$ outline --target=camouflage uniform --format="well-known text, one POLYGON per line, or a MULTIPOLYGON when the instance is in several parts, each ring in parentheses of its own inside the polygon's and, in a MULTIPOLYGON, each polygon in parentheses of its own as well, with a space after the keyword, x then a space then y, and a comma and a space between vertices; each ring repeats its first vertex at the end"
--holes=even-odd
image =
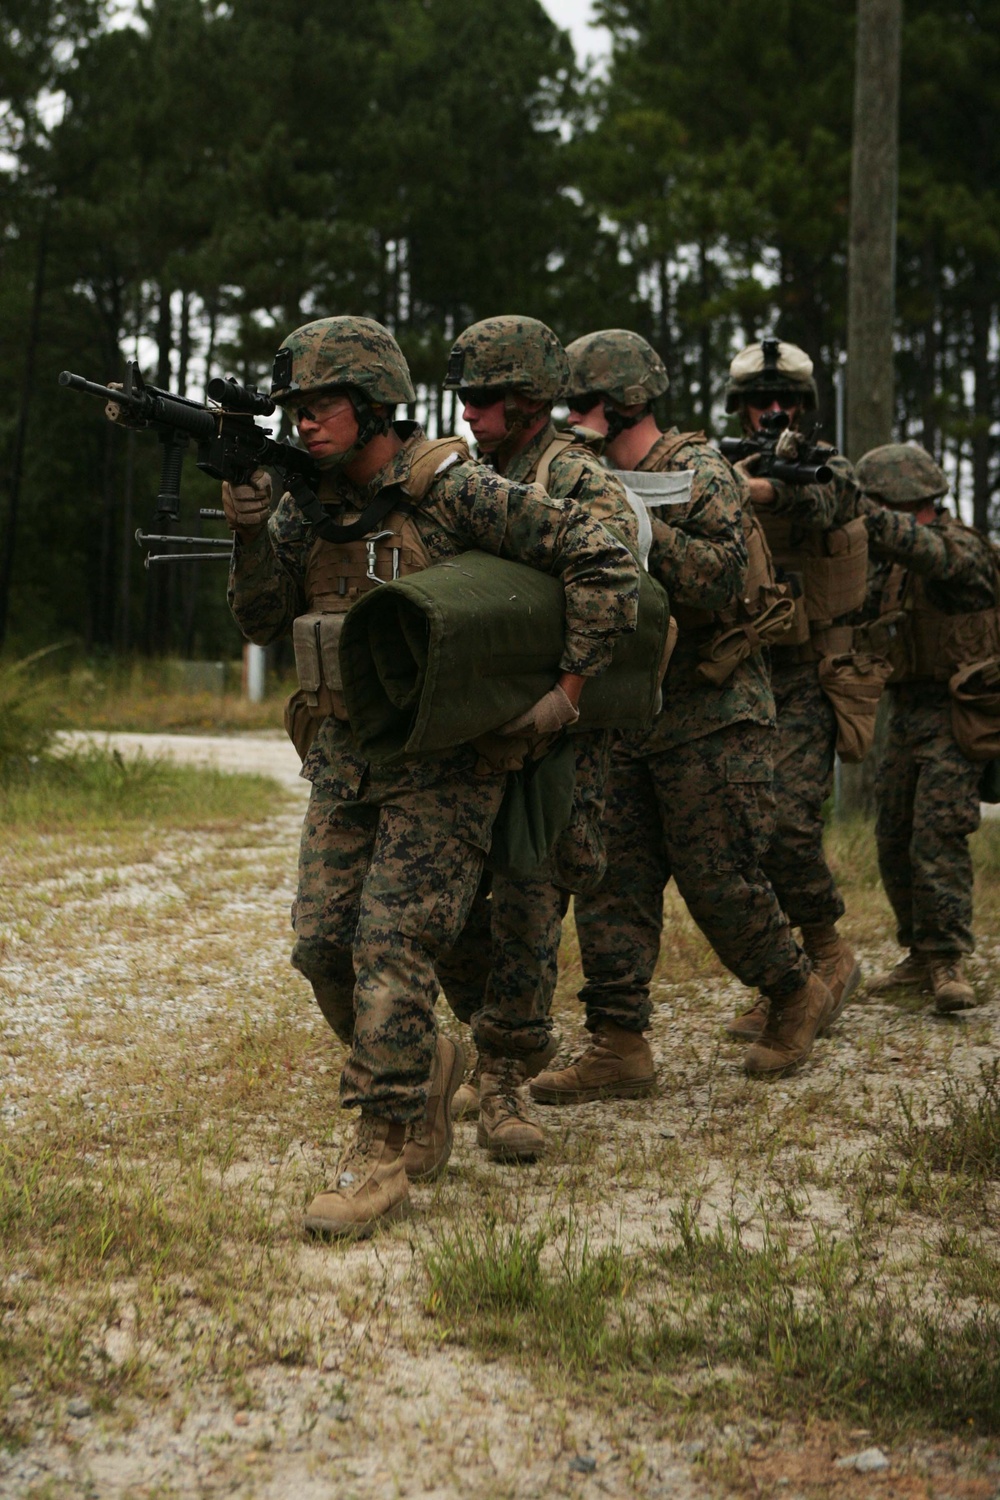
MULTIPOLYGON (((898 943, 928 962, 954 959, 972 951, 972 868, 967 839, 979 827, 981 765, 966 759, 955 741, 948 678, 959 664, 957 657, 928 663, 912 659, 888 683, 889 722, 876 782, 876 833, 880 872, 896 917, 898 943)), ((867 493, 878 494, 883 504, 866 496, 861 502, 875 564, 871 571, 869 613, 876 615, 901 594, 904 611, 922 602, 948 619, 983 612, 983 632, 977 649, 967 637, 968 662, 997 653, 997 563, 989 541, 938 508, 936 519, 928 525, 884 506, 912 502, 906 481, 911 481, 914 497, 937 500, 947 487, 945 477, 924 451, 909 445, 888 445, 865 456, 857 470, 867 493), (928 470, 936 493, 926 495, 928 470), (908 571, 901 578, 895 563, 908 571)), ((878 624, 870 627, 874 646, 879 647, 878 624)))
MULTIPOLYGON (((471 1024, 479 1051, 531 1059, 551 1050, 550 1007, 556 981, 562 919, 568 906, 569 891, 592 887, 599 882, 606 864, 602 826, 611 737, 606 731, 572 735, 576 752, 576 782, 571 823, 560 839, 553 860, 557 879, 524 879, 498 874, 484 877, 465 928, 454 948, 438 960, 437 970, 447 1000, 459 1019, 471 1024)), ((569 497, 636 549, 638 541, 636 518, 620 486, 588 448, 579 442, 555 454, 545 480, 552 497, 569 497)), ((560 436, 551 421, 505 466, 506 479, 530 484, 544 454, 560 436)))
MULTIPOLYGON (((645 735, 627 735, 614 747, 605 826, 609 870, 597 894, 576 898, 575 913, 586 981, 581 994, 591 1032, 606 1019, 627 1030, 643 1031, 650 1020, 649 986, 660 951, 664 887, 672 875, 697 924, 727 966, 745 982, 780 1000, 802 988, 810 969, 759 866, 770 835, 773 806, 771 760, 775 713, 766 664, 758 652, 747 657, 720 689, 695 672, 713 626, 682 630, 664 682, 664 711, 645 735)), ((694 471, 691 502, 672 508, 666 521, 654 514, 649 570, 664 583, 674 604, 704 611, 720 611, 739 596, 747 564, 739 481, 725 460, 702 441, 681 441, 675 430, 662 436, 638 467, 643 470, 685 469, 694 471)))
MULTIPOLYGON (((505 783, 502 773, 477 775, 477 756, 470 747, 388 768, 373 767, 359 750, 348 725, 331 716, 323 720, 302 768, 313 789, 302 837, 293 962, 311 981, 325 1014, 351 1049, 341 1080, 342 1100, 386 1121, 416 1121, 424 1108, 435 1041, 436 958, 455 941, 472 903, 505 783)), ((589 676, 607 665, 614 636, 635 626, 636 566, 627 549, 571 502, 547 498, 539 489, 506 481, 472 460, 455 462, 437 475, 413 517, 427 554, 435 561, 475 548, 559 575, 566 589, 566 644, 560 670, 589 676)), ((250 542, 236 541, 228 595, 243 634, 262 645, 278 638, 305 609, 304 580, 316 533, 298 501, 286 493, 266 526, 250 542)), ((354 515, 389 487, 405 481, 418 432, 411 423, 396 425, 405 445, 360 493, 339 469, 325 479, 320 495, 332 519, 354 515)), ((344 1197, 334 1193, 336 1213, 329 1224, 319 1216, 306 1225, 338 1232, 344 1197)), ((363 1223, 384 1211, 375 1207, 363 1223)))
MULTIPOLYGON (((770 653, 771 673, 777 716, 778 735, 774 758, 775 825, 772 840, 761 864, 793 926, 835 925, 846 909, 823 851, 823 804, 832 795, 837 731, 833 707, 819 685, 818 660, 802 661, 799 647, 773 646, 770 653)), ((834 475, 826 485, 791 486, 774 481, 775 500, 769 507, 757 506, 757 512, 767 533, 770 516, 790 517, 804 538, 808 532, 826 532, 856 518, 857 488, 852 467, 843 457, 831 454, 826 460, 834 475)), ((833 621, 834 626, 847 624, 848 614, 833 621)))

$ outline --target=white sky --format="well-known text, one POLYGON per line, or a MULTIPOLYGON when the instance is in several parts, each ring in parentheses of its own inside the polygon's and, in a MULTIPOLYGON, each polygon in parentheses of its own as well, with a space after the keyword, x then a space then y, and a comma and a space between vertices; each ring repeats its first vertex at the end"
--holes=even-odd
POLYGON ((582 63, 588 55, 596 58, 606 56, 610 50, 610 35, 604 27, 596 27, 590 24, 593 11, 593 0, 540 0, 544 7, 556 24, 570 32, 578 58, 582 63))

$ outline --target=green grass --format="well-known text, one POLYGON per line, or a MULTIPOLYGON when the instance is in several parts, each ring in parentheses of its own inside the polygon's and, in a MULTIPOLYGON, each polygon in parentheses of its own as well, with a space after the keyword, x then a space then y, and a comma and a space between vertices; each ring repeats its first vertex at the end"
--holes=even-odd
POLYGON ((5 783, 0 783, 0 824, 37 831, 113 829, 129 823, 155 822, 160 827, 193 827, 265 817, 274 811, 285 795, 276 781, 260 775, 224 773, 213 769, 188 767, 142 755, 127 758, 96 748, 67 754, 42 753, 9 770, 5 783))
POLYGON ((753 1241, 735 1217, 702 1228, 698 1203, 687 1199, 673 1215, 673 1235, 658 1249, 626 1255, 616 1243, 595 1250, 570 1227, 560 1233, 528 1232, 493 1221, 438 1239, 424 1260, 430 1290, 427 1305, 445 1335, 488 1355, 512 1356, 544 1382, 564 1380, 581 1395, 599 1393, 616 1405, 641 1401, 659 1414, 792 1419, 808 1409, 813 1418, 862 1422, 887 1433, 920 1423, 943 1429, 1000 1434, 1000 1310, 995 1266, 976 1261, 974 1285, 984 1304, 971 1315, 959 1305, 973 1275, 928 1299, 913 1298, 864 1236, 839 1238, 816 1229, 805 1247, 793 1248, 787 1229, 763 1227, 753 1241))
POLYGON ((268 673, 266 698, 260 703, 252 703, 242 695, 240 662, 226 662, 223 693, 184 690, 180 663, 137 659, 97 665, 76 665, 62 680, 60 688, 64 726, 81 729, 140 732, 215 732, 281 729, 284 703, 296 685, 292 677, 268 673))

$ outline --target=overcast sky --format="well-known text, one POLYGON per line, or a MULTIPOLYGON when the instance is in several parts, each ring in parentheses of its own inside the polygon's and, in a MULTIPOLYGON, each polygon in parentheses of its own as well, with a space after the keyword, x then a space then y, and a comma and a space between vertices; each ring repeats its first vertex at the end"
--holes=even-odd
POLYGON ((610 49, 609 33, 602 27, 595 28, 589 24, 593 10, 592 0, 542 0, 543 6, 559 26, 570 31, 578 58, 582 61, 589 55, 596 57, 606 55, 610 49))

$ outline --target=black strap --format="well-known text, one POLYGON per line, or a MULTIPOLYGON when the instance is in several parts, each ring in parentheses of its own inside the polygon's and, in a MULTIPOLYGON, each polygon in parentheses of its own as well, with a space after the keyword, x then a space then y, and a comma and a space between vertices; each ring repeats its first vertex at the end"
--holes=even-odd
POLYGON ((313 527, 316 533, 325 540, 337 543, 349 543, 363 538, 380 526, 385 517, 393 510, 412 509, 406 503, 400 501, 397 486, 390 486, 381 492, 362 512, 357 521, 345 525, 334 522, 328 515, 325 507, 305 482, 296 480, 289 485, 289 489, 306 519, 313 527))

